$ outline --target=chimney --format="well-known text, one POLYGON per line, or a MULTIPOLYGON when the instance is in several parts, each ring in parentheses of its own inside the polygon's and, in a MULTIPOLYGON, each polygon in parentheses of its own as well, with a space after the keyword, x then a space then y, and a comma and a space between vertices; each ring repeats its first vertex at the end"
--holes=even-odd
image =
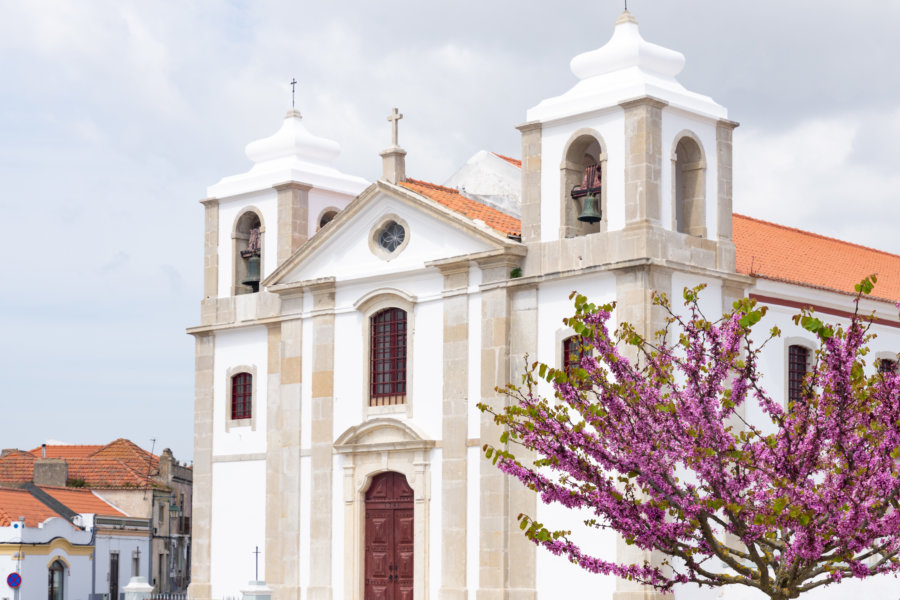
POLYGON ((392 145, 379 153, 383 160, 383 169, 382 180, 395 184, 406 180, 405 165, 405 159, 406 151, 399 146, 398 141, 398 121, 404 117, 399 112, 397 108, 394 108, 392 113, 387 119, 392 125, 392 145))
POLYGON ((42 458, 34 461, 33 480, 34 484, 38 486, 50 486, 65 487, 67 480, 67 464, 64 458, 42 458))
POLYGON ((47 444, 45 443, 43 443, 41 449, 41 459, 46 458, 46 448, 47 444))
POLYGON ((174 474, 174 465, 177 464, 175 460, 172 452, 169 448, 165 448, 159 458, 159 478, 162 483, 166 485, 171 484, 174 474))

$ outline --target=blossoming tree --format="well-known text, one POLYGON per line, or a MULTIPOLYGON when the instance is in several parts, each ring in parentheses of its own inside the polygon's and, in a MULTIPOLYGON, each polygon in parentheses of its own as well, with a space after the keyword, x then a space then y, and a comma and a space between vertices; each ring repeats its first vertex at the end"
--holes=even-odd
POLYGON ((873 290, 874 275, 858 284, 855 315, 846 326, 826 325, 806 310, 794 322, 817 335, 820 343, 799 399, 785 406, 762 389, 758 364, 762 346, 781 332, 773 328, 762 342, 750 330, 765 314, 765 308, 746 298, 718 321, 707 320, 698 307, 699 288, 685 291, 685 317, 676 317, 664 295, 654 299, 669 315, 668 326, 650 341, 625 324, 610 332, 613 305, 595 306, 582 296, 575 297, 575 315, 565 321, 580 335, 585 351, 578 367, 559 371, 539 362, 529 366, 521 387, 510 385, 504 390, 511 400, 503 410, 480 404, 503 428, 499 447, 485 445, 485 454, 503 471, 540 494, 541 501, 590 512, 589 527, 614 529, 630 543, 663 559, 642 564, 623 564, 584 552, 567 531, 557 531, 522 514, 518 525, 532 541, 592 572, 618 575, 667 591, 680 582, 710 586, 743 585, 759 589, 773 599, 795 598, 822 585, 900 570, 900 374, 865 368, 870 319, 859 314, 859 299, 873 290), (757 402, 769 424, 754 424, 744 419, 744 404, 757 402), (555 398, 544 398, 537 392, 539 379, 552 383, 555 398), (533 460, 516 459, 517 446, 527 448, 533 460))

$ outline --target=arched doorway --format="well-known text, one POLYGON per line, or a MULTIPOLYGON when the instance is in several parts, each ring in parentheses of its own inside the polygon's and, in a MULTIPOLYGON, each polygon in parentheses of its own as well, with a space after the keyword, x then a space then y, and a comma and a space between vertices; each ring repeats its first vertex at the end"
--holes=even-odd
POLYGON ((413 600, 414 529, 414 493, 403 474, 395 472, 385 472, 374 477, 366 494, 365 519, 365 600, 413 600))

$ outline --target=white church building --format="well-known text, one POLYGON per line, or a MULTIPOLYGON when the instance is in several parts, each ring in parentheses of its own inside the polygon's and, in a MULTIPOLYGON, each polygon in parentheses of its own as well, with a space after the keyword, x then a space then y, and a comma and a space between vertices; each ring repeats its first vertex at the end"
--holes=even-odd
MULTIPOLYGON (((871 272, 880 273, 874 296, 862 304, 880 317, 871 355, 893 367, 900 347, 900 330, 893 302, 900 299, 900 257, 732 213, 732 132, 737 125, 712 98, 687 90, 675 78, 685 65, 683 55, 642 40, 634 17, 625 12, 607 45, 573 58, 574 87, 529 109, 521 126, 522 161, 483 153, 445 186, 407 178, 395 111, 393 144, 382 153, 383 177, 373 184, 333 168, 340 146, 307 131, 299 111, 291 110, 276 134, 246 146, 252 169, 209 186, 205 207, 204 282, 200 324, 188 330, 196 339, 196 378, 192 569, 191 598, 230 598, 259 574, 278 600, 525 600, 583 597, 623 600, 658 597, 633 583, 588 573, 534 546, 520 533, 515 517, 523 512, 556 528, 578 528, 579 517, 543 503, 484 459, 481 446, 498 443, 499 430, 475 405, 504 401, 495 388, 520 379, 525 356, 561 367, 572 332, 561 323, 573 308, 567 296, 575 289, 597 303, 618 301, 616 315, 647 334, 662 327, 664 316, 650 301, 654 289, 679 298, 684 287, 707 283, 701 302, 709 315, 729 310, 733 301, 750 294, 770 307, 765 326, 778 325, 786 334, 765 350, 766 388, 785 395, 816 344, 813 335, 793 327, 789 318, 805 305, 838 321, 849 317, 853 285, 871 272)), ((828 587, 813 597, 897 597, 895 579, 828 587)), ((580 543, 605 556, 640 561, 642 556, 609 533, 590 532, 580 543)), ((675 598, 760 598, 749 591, 683 588, 675 598)))

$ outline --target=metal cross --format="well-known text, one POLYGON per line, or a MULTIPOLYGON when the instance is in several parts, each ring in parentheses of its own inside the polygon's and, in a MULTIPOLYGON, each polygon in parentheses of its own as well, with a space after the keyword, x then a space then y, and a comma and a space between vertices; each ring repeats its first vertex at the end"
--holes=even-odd
POLYGON ((254 551, 255 557, 255 581, 259 581, 258 572, 258 560, 260 552, 258 548, 258 546, 256 546, 254 551))
POLYGON ((391 115, 387 117, 388 121, 392 122, 392 144, 394 147, 398 146, 398 121, 403 118, 403 115, 399 113, 398 108, 393 108, 393 111, 391 115))
POLYGON ((292 109, 295 108, 295 87, 297 84, 296 78, 292 78, 292 80, 290 84, 292 88, 292 109))

